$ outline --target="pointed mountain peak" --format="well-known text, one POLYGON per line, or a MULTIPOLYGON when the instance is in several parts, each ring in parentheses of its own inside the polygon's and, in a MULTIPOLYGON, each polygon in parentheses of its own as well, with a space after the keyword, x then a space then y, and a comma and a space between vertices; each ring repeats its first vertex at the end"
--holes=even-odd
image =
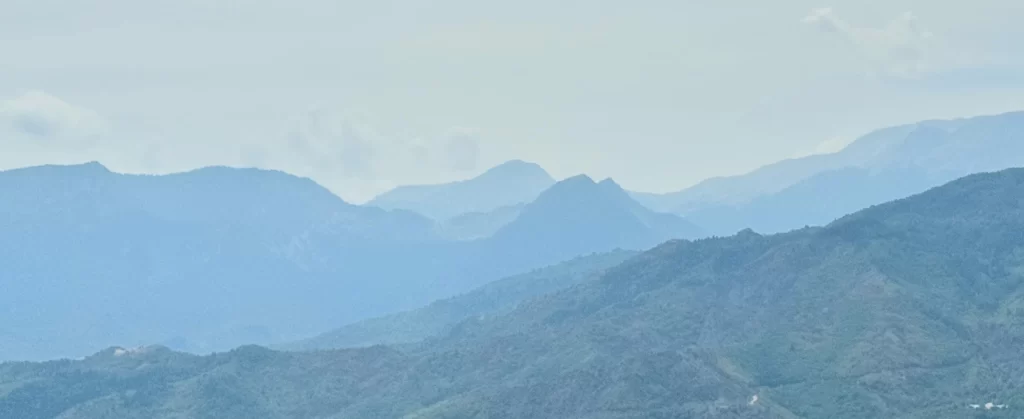
POLYGON ((490 169, 491 170, 512 170, 531 169, 540 168, 540 166, 535 163, 522 160, 518 159, 513 159, 500 164, 490 169))
POLYGON ((763 236, 750 228, 745 228, 735 234, 736 237, 743 238, 759 238, 763 236))
POLYGON ((598 182, 589 176, 584 174, 573 176, 558 182, 541 195, 579 195, 601 196, 609 199, 620 200, 624 202, 632 201, 632 199, 626 191, 616 182, 611 178, 606 178, 598 182))
POLYGON ((589 176, 585 174, 580 174, 578 175, 572 176, 564 179, 557 183, 562 184, 583 183, 590 184, 596 184, 596 182, 589 176))
POLYGON ((615 181, 611 178, 606 178, 598 183, 599 186, 606 190, 611 191, 618 193, 620 192, 625 193, 625 190, 615 181))
POLYGON ((630 205, 634 202, 620 186, 610 179, 606 179, 597 184, 589 175, 582 174, 563 179, 542 193, 534 203, 544 205, 549 205, 556 202, 566 203, 571 202, 578 203, 589 202, 594 203, 598 202, 613 203, 617 206, 622 205, 630 205))
POLYGON ((592 178, 584 174, 569 177, 557 182, 541 195, 547 195, 561 193, 567 191, 592 190, 596 190, 596 184, 592 178))
POLYGON ((507 240, 525 246, 540 246, 553 249, 556 243, 561 243, 561 249, 576 249, 588 251, 607 250, 617 247, 632 249, 642 249, 671 238, 686 238, 696 236, 697 229, 684 220, 673 215, 655 213, 638 204, 612 179, 604 179, 598 183, 586 175, 577 175, 560 181, 542 193, 536 200, 524 207, 517 219, 494 235, 497 240, 507 240))

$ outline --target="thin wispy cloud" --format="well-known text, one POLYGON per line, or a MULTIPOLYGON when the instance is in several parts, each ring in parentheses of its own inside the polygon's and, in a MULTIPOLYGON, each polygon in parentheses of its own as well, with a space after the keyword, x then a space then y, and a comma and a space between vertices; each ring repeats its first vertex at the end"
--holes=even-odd
POLYGON ((0 101, 0 130, 5 131, 8 137, 16 141, 28 141, 37 146, 55 146, 79 148, 91 145, 108 131, 108 123, 98 113, 84 107, 73 105, 59 98, 42 91, 29 91, 18 96, 0 101))
POLYGON ((802 19, 803 23, 817 28, 826 33, 833 34, 845 40, 855 53, 860 54, 870 65, 870 71, 898 77, 913 77, 929 68, 928 54, 934 45, 935 35, 921 24, 917 16, 911 12, 905 12, 881 27, 862 26, 852 23, 839 16, 832 8, 820 8, 812 11, 802 19))
POLYGON ((279 138, 262 144, 248 143, 238 151, 239 159, 243 164, 273 168, 304 176, 330 180, 326 186, 344 185, 346 189, 337 191, 345 198, 360 201, 371 197, 380 191, 403 184, 445 180, 420 176, 400 178, 392 176, 406 167, 415 166, 435 174, 458 173, 471 174, 479 168, 482 141, 477 130, 467 127, 457 127, 435 131, 397 126, 380 122, 371 115, 328 106, 315 106, 294 114, 279 138))
POLYGON ((211 165, 256 166, 288 171, 315 179, 347 198, 372 196, 397 184, 454 181, 514 158, 538 162, 558 178, 580 173, 613 177, 628 188, 656 191, 677 190, 708 177, 740 173, 800 151, 811 152, 820 141, 835 136, 848 138, 881 126, 922 119, 998 112, 1024 108, 1021 54, 1017 54, 1024 11, 1017 0, 987 0, 979 3, 906 0, 896 6, 841 0, 818 3, 826 8, 792 0, 747 12, 708 2, 601 3, 582 8, 574 4, 534 0, 489 5, 463 0, 396 9, 389 2, 301 1, 255 0, 251 2, 84 0, 5 1, 0 18, 0 168, 97 158, 118 172, 164 173, 211 165), (478 130, 467 137, 453 135, 459 125, 478 130), (310 115, 309 104, 325 104, 322 114, 310 115))
POLYGON ((480 152, 480 144, 476 137, 475 133, 471 130, 463 128, 458 128, 450 135, 445 148, 445 153, 447 161, 447 165, 453 170, 463 172, 477 169, 480 152))
POLYGON ((471 171, 477 168, 482 143, 476 130, 466 127, 454 127, 441 134, 417 133, 377 126, 360 118, 338 110, 316 107, 295 117, 284 142, 287 154, 299 161, 321 170, 330 170, 349 178, 372 178, 387 172, 396 164, 407 164, 413 161, 417 164, 438 166, 455 171, 471 171))
POLYGON ((372 135, 367 127, 359 126, 352 121, 321 108, 314 108, 296 119, 287 139, 288 148, 291 154, 320 170, 336 171, 346 177, 355 178, 371 177, 374 173, 373 166, 376 151, 375 146, 368 137, 372 135))

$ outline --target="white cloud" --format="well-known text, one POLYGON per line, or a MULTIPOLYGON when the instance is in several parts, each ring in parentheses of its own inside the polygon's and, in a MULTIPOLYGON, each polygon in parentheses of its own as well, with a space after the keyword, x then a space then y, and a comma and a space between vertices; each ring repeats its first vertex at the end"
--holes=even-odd
POLYGON ((92 110, 70 104, 61 99, 41 91, 31 91, 14 98, 0 101, 0 131, 5 131, 13 140, 31 142, 27 145, 41 147, 54 146, 69 147, 75 149, 85 148, 94 144, 97 139, 108 132, 108 124, 100 115, 92 110))
POLYGON ((261 142, 247 142, 239 146, 236 159, 244 165, 274 168, 298 175, 311 177, 348 200, 360 202, 395 186, 404 184, 440 182, 460 179, 478 167, 481 150, 481 143, 475 129, 459 128, 435 130, 423 127, 397 126, 395 122, 384 123, 367 114, 353 112, 331 107, 312 107, 293 116, 280 136, 261 142))
MULTIPOLYGON (((328 170, 339 173, 347 178, 369 178, 374 174, 373 161, 377 152, 370 128, 358 125, 347 118, 323 108, 313 108, 296 119, 288 135, 288 148, 291 153, 320 171, 328 170)), ((255 153, 251 150, 246 150, 250 155, 255 153)))
POLYGON ((455 171, 447 148, 449 128, 465 123, 481 131, 479 168, 517 157, 537 161, 558 177, 582 172, 613 177, 631 188, 664 191, 678 189, 706 177, 743 172, 789 155, 793 149, 814 153, 819 142, 835 134, 853 135, 891 124, 1024 108, 1020 71, 1024 54, 1018 54, 1024 11, 1017 0, 867 2, 836 0, 799 22, 814 4, 791 0, 744 14, 721 2, 604 2, 583 8, 572 2, 496 2, 448 1, 396 12, 388 3, 311 0, 282 8, 280 0, 247 1, 244 15, 226 1, 141 2, 129 0, 29 0, 0 3, 0 104, 24 89, 39 88, 75 106, 90 108, 109 120, 112 132, 88 150, 55 157, 57 146, 27 148, 26 144, 52 144, 76 131, 73 123, 32 124, 49 118, 12 118, 8 110, 0 123, 0 166, 10 167, 90 158, 122 171, 163 173, 216 164, 270 167, 313 178, 353 201, 398 184, 450 181, 474 174, 455 171), (379 119, 366 119, 325 109, 324 118, 350 121, 358 141, 348 141, 342 130, 302 130, 302 104, 337 101, 366 110, 379 119), (912 83, 895 75, 925 68, 912 83), (302 140, 295 149, 287 143, 295 132, 302 140), (883 75, 883 81, 862 77, 867 72, 883 75))
POLYGON ((801 20, 805 24, 812 25, 828 33, 838 34, 852 45, 872 66, 872 71, 900 77, 912 77, 928 69, 928 54, 933 46, 934 34, 922 26, 916 16, 910 12, 906 12, 881 27, 856 26, 840 17, 830 8, 820 8, 813 11, 801 20))
MULTIPOLYGON (((333 107, 314 106, 272 121, 261 131, 213 131, 205 133, 211 141, 194 141, 185 130, 153 131, 135 121, 117 120, 117 130, 96 112, 42 92, 31 92, 9 99, 0 99, 0 169, 46 164, 71 164, 97 160, 114 170, 135 173, 169 173, 210 165, 221 165, 272 168, 312 178, 348 200, 362 202, 383 191, 402 184, 443 182, 463 178, 477 168, 481 150, 479 138, 475 130, 468 128, 405 126, 395 121, 385 123, 368 113, 354 112, 333 107)), ((194 120, 186 120, 184 126, 194 124, 194 120)))
MULTIPOLYGON (((458 127, 447 130, 441 134, 377 125, 372 118, 323 107, 314 107, 294 118, 284 143, 285 153, 293 160, 318 171, 335 173, 347 178, 358 178, 368 180, 386 180, 388 175, 413 166, 426 170, 458 171, 471 171, 477 167, 480 154, 480 141, 476 132, 471 128, 458 127)), ((241 152, 249 161, 266 160, 268 154, 248 147, 241 152)))

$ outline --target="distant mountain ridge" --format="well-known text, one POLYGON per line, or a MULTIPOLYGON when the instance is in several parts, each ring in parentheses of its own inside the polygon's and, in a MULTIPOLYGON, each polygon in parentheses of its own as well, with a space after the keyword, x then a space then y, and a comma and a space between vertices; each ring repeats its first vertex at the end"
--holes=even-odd
POLYGON ((640 202, 654 209, 674 213, 686 214, 693 210, 716 206, 740 205, 758 197, 779 192, 787 187, 816 174, 828 170, 860 165, 877 157, 894 143, 898 143, 916 128, 916 124, 907 124, 874 131, 858 139, 839 152, 789 159, 769 164, 742 175, 710 178, 681 191, 664 194, 635 193, 634 197, 640 202))
MULTIPOLYGON (((113 173, 96 161, 82 165, 46 166, 0 171, 0 194, 4 195, 6 206, 1 210, 19 216, 31 216, 40 209, 62 211, 61 204, 84 203, 89 210, 104 214, 118 206, 132 207, 132 211, 145 212, 167 221, 254 227, 267 230, 306 228, 329 224, 353 234, 378 238, 405 239, 432 239, 433 222, 409 211, 388 211, 349 204, 308 178, 299 178, 279 171, 220 167, 210 167, 167 175, 130 175, 113 173), (270 216, 288 227, 257 223, 257 219, 264 222, 270 216), (32 205, 44 201, 50 206, 39 208, 32 205), (401 231, 389 231, 398 226, 409 228, 401 231), (270 201, 269 196, 281 197, 270 201)), ((70 217, 76 214, 64 213, 70 217)))
MULTIPOLYGON (((299 319, 316 328, 314 317, 326 322, 344 312, 319 303, 314 289, 330 290, 349 281, 327 284, 329 277, 353 275, 370 267, 352 264, 339 270, 338 263, 323 260, 329 249, 348 243, 389 247, 415 246, 435 242, 433 222, 414 213, 350 205, 310 180, 272 171, 215 167, 164 176, 115 174, 97 163, 71 166, 46 166, 0 172, 0 257, 2 294, 0 300, 9 312, 0 319, 0 333, 6 343, 0 346, 0 359, 67 356, 115 341, 131 344, 154 343, 184 335, 188 347, 198 350, 263 341, 299 319), (312 243, 309 238, 331 237, 328 245, 312 243)), ((352 283, 352 290, 367 289, 352 283)))
MULTIPOLYGON (((116 174, 97 163, 71 166, 46 166, 0 172, 0 288, 0 302, 9 312, 0 318, 0 359, 39 359, 80 354, 115 342, 127 345, 158 343, 203 353, 244 343, 272 343, 304 337, 369 318, 419 307, 499 279, 583 255, 617 249, 643 250, 670 239, 724 236, 746 229, 766 234, 828 223, 856 210, 916 193, 968 173, 1024 164, 1024 112, 947 121, 929 121, 875 131, 837 153, 780 162, 745 176, 712 180, 688 193, 686 216, 653 211, 613 181, 578 176, 555 182, 522 203, 454 216, 441 222, 408 210, 390 210, 347 203, 312 181, 275 171, 215 167, 162 176, 116 174), (724 185, 719 193, 708 185, 724 185)), ((517 183, 512 173, 539 173, 535 165, 514 161, 493 175, 517 183)), ((457 187, 473 199, 473 188, 457 187)))
POLYGON ((677 216, 654 216, 617 190, 598 187, 592 181, 580 188, 555 185, 539 201, 527 204, 496 233, 475 239, 451 240, 438 234, 437 222, 412 212, 348 204, 312 181, 273 171, 216 167, 160 176, 116 174, 97 164, 70 166, 47 166, 0 172, 0 290, 0 305, 8 311, 0 319, 0 359, 43 359, 81 354, 115 343, 128 346, 161 343, 183 351, 208 352, 248 343, 271 344, 305 337, 360 320, 417 307, 476 288, 491 281, 587 254, 623 249, 642 250, 670 237, 690 237, 677 216))
POLYGON ((710 179, 686 190, 664 195, 633 193, 634 198, 652 208, 684 215, 713 234, 726 235, 747 228, 766 233, 782 232, 807 225, 823 225, 843 215, 868 206, 907 196, 969 174, 1024 166, 1024 111, 946 121, 932 120, 878 130, 858 139, 839 152, 781 161, 740 176, 710 179))
MULTIPOLYGON (((634 200, 658 212, 681 215, 711 234, 727 235, 746 228, 765 233, 775 233, 810 225, 823 225, 847 213, 889 200, 904 197, 968 174, 1024 165, 1024 111, 1005 114, 948 120, 929 120, 876 130, 859 138, 839 152, 789 159, 767 165, 744 175, 712 178, 679 192, 664 194, 628 192, 634 200), (822 192, 831 202, 815 200, 822 192)), ((467 239, 486 237, 519 215, 517 211, 549 181, 541 180, 515 204, 459 213, 455 209, 448 213, 449 219, 440 224, 439 234, 448 238, 467 239)), ((457 184, 402 188, 407 196, 418 190, 422 200, 429 196, 440 197, 457 184)), ((521 171, 543 172, 535 165, 514 161, 491 170, 498 172, 503 166, 522 167, 521 171)), ((530 189, 527 181, 516 181, 517 176, 505 176, 509 184, 522 183, 518 188, 530 189)), ((474 179, 465 183, 483 184, 483 180, 474 179)), ((503 171, 510 173, 515 170, 507 167, 503 171)), ((416 211, 410 204, 403 207, 416 211)))
POLYGON ((367 205, 390 209, 403 209, 413 211, 437 220, 442 221, 467 213, 485 213, 504 207, 514 206, 530 202, 543 191, 554 184, 555 180, 539 165, 518 160, 512 160, 490 169, 478 176, 468 180, 435 185, 422 185, 402 186, 384 193, 370 201, 367 205))
POLYGON ((1018 418, 1024 401, 1024 361, 1020 356, 1024 331, 1024 168, 967 177, 914 196, 859 211, 825 226, 769 236, 745 230, 731 237, 667 242, 605 271, 597 278, 522 303, 500 315, 464 320, 445 335, 419 345, 301 353, 276 352, 251 345, 203 358, 157 348, 112 348, 81 361, 0 364, 0 417, 81 419, 211 417, 224 419, 321 417, 400 419, 487 418, 586 419, 712 418, 759 419, 826 418, 1018 418))

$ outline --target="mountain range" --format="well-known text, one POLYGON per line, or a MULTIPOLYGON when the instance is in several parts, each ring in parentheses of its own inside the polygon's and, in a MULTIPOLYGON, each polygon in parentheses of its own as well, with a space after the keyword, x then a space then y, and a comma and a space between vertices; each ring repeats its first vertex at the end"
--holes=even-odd
POLYGON ((952 120, 933 120, 882 129, 861 137, 839 152, 786 160, 766 166, 744 175, 710 179, 688 189, 668 194, 632 193, 635 199, 654 210, 682 215, 713 234, 726 235, 748 228, 764 233, 782 232, 809 225, 823 225, 853 211, 910 195, 972 173, 1005 169, 1024 165, 1024 111, 952 120))
POLYGON ((584 176, 557 183, 518 210, 518 216, 498 228, 494 234, 474 240, 448 240, 438 233, 438 222, 413 212, 349 204, 310 180, 272 171, 217 167, 164 176, 124 175, 95 163, 75 166, 45 166, 0 172, 0 284, 0 304, 6 313, 0 319, 0 359, 47 359, 78 356, 115 344, 130 345, 161 343, 182 351, 209 352, 249 343, 274 344, 311 336, 352 322, 412 308, 461 293, 497 279, 591 253, 625 249, 643 250, 670 238, 693 237, 700 231, 675 215, 657 214, 637 204, 613 182, 596 183, 584 176))
POLYGON ((215 418, 576 418, 580 419, 719 418, 1018 418, 1024 405, 1024 365, 1019 352, 1024 336, 1024 169, 969 176, 914 196, 859 211, 823 226, 767 236, 746 229, 733 236, 695 240, 672 240, 630 258, 591 279, 520 303, 492 316, 472 316, 421 344, 299 353, 277 352, 251 345, 208 356, 185 355, 160 347, 110 348, 82 360, 0 364, 0 417, 72 419, 206 417, 215 418))
MULTIPOLYGON (((820 226, 856 210, 923 191, 967 174, 1024 166, 1024 111, 1003 114, 950 120, 930 120, 881 129, 860 137, 838 152, 784 160, 738 176, 712 178, 678 192, 663 194, 628 192, 633 199, 654 211, 679 215, 702 228, 705 234, 729 235, 748 227, 760 233, 776 233, 806 226, 820 226)), ((371 203, 385 208, 407 210, 440 219, 438 234, 451 239, 475 239, 489 236, 517 217, 523 206, 555 181, 538 165, 515 160, 496 167, 473 179, 446 184, 403 187, 382 195, 371 203), (493 195, 486 191, 510 190, 508 195, 493 195)))
POLYGON ((351 323, 414 308, 473 289, 491 281, 592 253, 621 249, 643 250, 668 239, 728 235, 747 228, 765 234, 828 223, 858 209, 917 193, 967 173, 1024 164, 1024 112, 947 121, 927 121, 879 130, 856 140, 840 152, 783 161, 741 176, 713 179, 675 194, 656 195, 627 192, 611 179, 597 182, 583 175, 556 181, 536 164, 513 160, 466 181, 395 189, 366 205, 351 205, 310 180, 275 171, 214 167, 165 176, 125 175, 111 172, 98 163, 73 166, 46 166, 1 172, 0 245, 6 315, 0 322, 0 359, 43 359, 87 353, 114 343, 129 345, 162 343, 179 350, 206 352, 248 343, 275 344, 305 338, 351 323))

